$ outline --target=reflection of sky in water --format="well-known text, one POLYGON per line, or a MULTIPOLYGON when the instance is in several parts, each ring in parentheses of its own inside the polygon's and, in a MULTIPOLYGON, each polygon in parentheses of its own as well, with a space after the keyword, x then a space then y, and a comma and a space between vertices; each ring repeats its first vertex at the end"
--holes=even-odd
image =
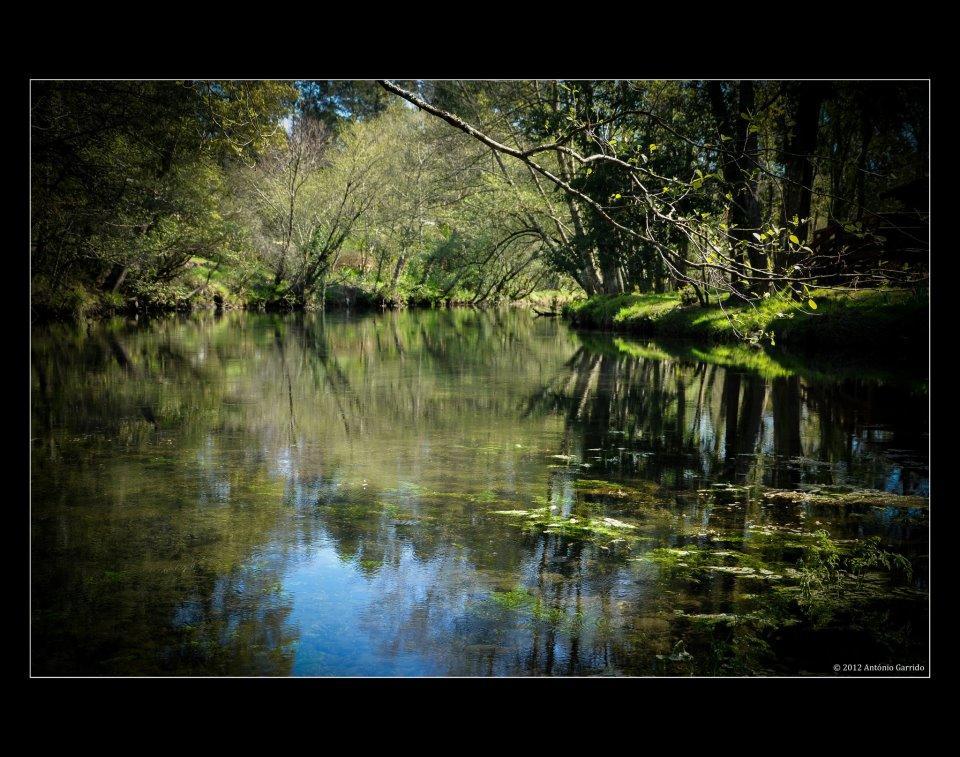
MULTIPOLYGON (((389 628, 370 624, 370 610, 377 607, 382 586, 377 580, 364 577, 352 563, 343 562, 331 545, 320 545, 284 577, 284 587, 295 599, 290 620, 301 631, 293 671, 294 675, 423 675, 442 673, 416 653, 399 650, 389 657, 383 654, 384 645, 389 646, 389 628)), ((385 566, 379 570, 394 571, 396 583, 408 589, 403 596, 412 608, 422 596, 424 588, 432 580, 431 571, 419 564, 406 549, 398 569, 385 566)))

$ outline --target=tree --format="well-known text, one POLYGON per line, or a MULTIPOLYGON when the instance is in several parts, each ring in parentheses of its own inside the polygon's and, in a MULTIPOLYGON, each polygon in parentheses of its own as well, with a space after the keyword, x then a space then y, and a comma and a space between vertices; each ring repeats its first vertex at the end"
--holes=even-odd
POLYGON ((388 304, 448 301, 493 302, 570 280, 589 295, 691 289, 701 305, 727 300, 751 303, 779 292, 807 295, 825 284, 923 283, 925 222, 920 189, 926 174, 927 87, 913 82, 871 82, 445 81, 377 82, 321 80, 290 82, 37 82, 33 94, 33 173, 32 264, 35 301, 49 303, 92 293, 115 306, 133 301, 187 302, 214 277, 251 301, 305 307, 324 303, 329 284, 362 289, 369 300, 388 304), (882 263, 895 235, 910 254, 882 263))
POLYGON ((231 220, 220 213, 225 194, 224 167, 260 155, 282 132, 279 119, 296 97, 291 85, 280 82, 66 82, 34 82, 31 95, 32 167, 32 271, 35 290, 53 299, 75 283, 113 293, 175 279, 197 254, 215 258, 227 245, 232 231, 231 220))
POLYGON ((727 224, 732 242, 733 253, 740 267, 756 274, 745 281, 749 293, 765 292, 768 284, 763 275, 767 270, 768 262, 763 248, 751 242, 751 238, 762 233, 761 203, 758 194, 759 127, 757 117, 754 82, 747 80, 738 82, 735 90, 727 91, 719 81, 711 81, 707 84, 720 142, 728 142, 732 146, 720 152, 720 168, 727 193, 727 224))
POLYGON ((334 129, 342 124, 373 119, 385 111, 391 98, 373 81, 331 80, 297 81, 299 93, 298 108, 300 115, 317 120, 334 129))
MULTIPOLYGON (((822 271, 809 241, 811 211, 818 197, 815 168, 822 105, 832 97, 830 89, 804 83, 738 82, 679 83, 598 81, 477 83, 419 82, 416 93, 385 79, 381 86, 481 143, 499 156, 517 161, 529 172, 527 180, 539 192, 557 231, 542 234, 554 265, 569 272, 588 294, 600 292, 615 294, 638 287, 660 290, 665 280, 674 286, 691 285, 704 304, 708 290, 750 303, 769 295, 771 288, 793 292, 815 289, 822 271)), ((876 265, 864 280, 874 282, 915 280, 916 272, 899 273, 876 265)), ((849 168, 851 160, 842 156, 840 163, 849 168)), ((840 272, 839 278, 862 276, 840 272)), ((864 171, 855 169, 863 184, 864 171)))
POLYGON ((303 115, 294 121, 284 144, 266 156, 248 177, 247 190, 255 211, 254 238, 259 245, 258 253, 271 272, 277 296, 299 307, 309 306, 317 293, 323 307, 328 278, 344 245, 361 216, 370 208, 377 191, 372 170, 382 158, 382 146, 376 136, 352 124, 335 137, 323 123, 303 115))

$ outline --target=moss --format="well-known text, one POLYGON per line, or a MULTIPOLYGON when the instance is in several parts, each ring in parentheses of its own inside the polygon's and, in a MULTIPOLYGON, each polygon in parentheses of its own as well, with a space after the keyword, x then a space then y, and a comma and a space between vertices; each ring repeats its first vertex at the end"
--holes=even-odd
POLYGON ((536 290, 528 295, 522 303, 540 311, 553 313, 559 308, 575 299, 577 295, 573 292, 564 290, 552 290, 536 290))
POLYGON ((600 295, 566 304, 563 308, 563 315, 573 321, 575 325, 581 325, 607 329, 614 328, 625 330, 641 330, 650 326, 659 317, 680 306, 679 296, 671 294, 624 294, 615 296, 600 295))
POLYGON ((731 625, 737 622, 738 616, 728 613, 712 613, 688 614, 682 611, 677 611, 676 615, 684 619, 696 627, 707 628, 712 628, 718 625, 731 625))
POLYGON ((632 558, 635 562, 655 564, 668 573, 688 578, 700 578, 715 574, 728 574, 739 578, 758 581, 778 581, 784 578, 784 570, 773 564, 769 564, 761 555, 751 552, 736 551, 727 549, 716 549, 714 543, 707 546, 688 544, 681 547, 660 547, 652 550, 637 558, 632 558))
POLYGON ((684 548, 670 547, 662 547, 651 550, 642 556, 633 560, 637 562, 651 562, 667 570, 674 570, 683 569, 688 570, 698 568, 704 557, 703 551, 692 545, 684 548))
POLYGON ((724 573, 731 574, 743 578, 747 578, 761 580, 779 580, 782 576, 764 568, 755 568, 747 566, 725 566, 709 565, 704 567, 704 570, 711 572, 724 573))
POLYGON ((882 288, 868 290, 824 289, 815 293, 816 309, 782 295, 774 295, 757 303, 738 305, 723 301, 704 308, 698 305, 684 306, 677 294, 650 294, 598 295, 566 305, 562 313, 576 326, 662 337, 691 337, 714 343, 722 342, 765 341, 799 347, 862 349, 881 346, 920 353, 926 349, 928 302, 927 294, 906 290, 882 288))

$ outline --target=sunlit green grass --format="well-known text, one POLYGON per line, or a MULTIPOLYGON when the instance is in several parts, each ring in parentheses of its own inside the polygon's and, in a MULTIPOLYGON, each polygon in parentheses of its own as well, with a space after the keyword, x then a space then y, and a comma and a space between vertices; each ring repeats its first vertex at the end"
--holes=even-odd
POLYGON ((894 352, 907 349, 915 353, 926 348, 928 331, 927 319, 928 301, 926 293, 900 289, 881 288, 869 290, 825 289, 802 301, 775 294, 754 303, 733 305, 728 299, 706 307, 682 304, 677 294, 629 294, 614 296, 599 295, 567 305, 563 312, 576 326, 621 331, 660 337, 690 337, 712 342, 758 341, 763 343, 821 347, 826 346, 856 349, 881 347, 894 352))

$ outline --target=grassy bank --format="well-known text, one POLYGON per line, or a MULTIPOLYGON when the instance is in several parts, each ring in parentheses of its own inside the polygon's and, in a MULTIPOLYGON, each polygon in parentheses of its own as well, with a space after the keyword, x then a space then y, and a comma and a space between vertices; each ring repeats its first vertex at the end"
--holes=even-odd
POLYGON ((607 330, 660 338, 690 338, 709 343, 753 341, 806 349, 878 350, 918 355, 926 352, 928 339, 928 299, 926 293, 894 289, 856 290, 822 290, 815 295, 813 308, 807 301, 799 302, 774 295, 756 305, 733 305, 726 301, 706 307, 682 304, 677 294, 630 294, 615 296, 600 295, 566 305, 562 313, 574 326, 591 329, 607 330))

